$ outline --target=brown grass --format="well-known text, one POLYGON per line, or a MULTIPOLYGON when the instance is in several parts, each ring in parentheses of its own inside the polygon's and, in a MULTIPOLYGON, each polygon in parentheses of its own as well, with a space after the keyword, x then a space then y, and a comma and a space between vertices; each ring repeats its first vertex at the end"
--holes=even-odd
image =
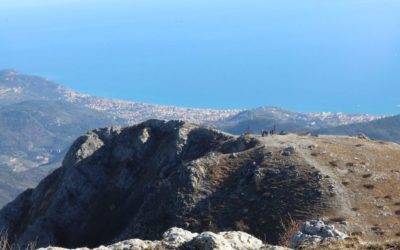
POLYGON ((0 250, 8 250, 15 249, 13 245, 9 243, 7 233, 5 232, 1 232, 0 235, 0 250))
POLYGON ((280 235, 279 244, 281 246, 290 247, 290 243, 292 238, 297 232, 301 230, 301 227, 303 223, 304 222, 293 220, 292 217, 289 217, 289 221, 286 224, 281 221, 281 224, 284 230, 284 232, 280 235))
MULTIPOLYGON (((347 203, 343 204, 345 209, 354 212, 346 214, 346 219, 347 225, 341 225, 347 232, 362 231, 362 240, 366 242, 385 242, 389 240, 398 240, 400 236, 394 234, 400 233, 400 214, 396 215, 396 211, 400 209, 400 197, 398 175, 400 172, 400 145, 394 144, 383 145, 375 141, 361 140, 344 137, 322 136, 318 138, 311 138, 297 139, 300 141, 291 140, 298 149, 299 155, 304 157, 322 171, 323 175, 330 175, 330 181, 342 184, 337 186, 338 193, 340 194, 339 198, 343 198, 347 203), (316 145, 315 151, 311 151, 300 146, 316 145), (372 231, 371 229, 375 224, 379 224, 381 230, 372 231), (363 147, 354 147, 358 144, 363 144, 363 147), (315 157, 310 156, 311 153, 315 153, 315 157), (353 229, 352 226, 358 226, 353 229), (381 235, 383 231, 385 234, 381 235)), ((324 216, 331 217, 336 217, 344 213, 339 209, 333 213, 328 213, 324 216)))
POLYGON ((356 237, 352 237, 342 241, 337 241, 327 242, 317 245, 309 245, 303 246, 297 249, 308 250, 400 250, 400 241, 387 242, 373 243, 363 243, 356 237))
POLYGON ((8 235, 7 231, 0 231, 0 250, 23 250, 21 249, 29 250, 35 250, 36 248, 36 242, 32 242, 28 244, 25 248, 22 248, 14 244, 10 243, 8 239, 8 235))

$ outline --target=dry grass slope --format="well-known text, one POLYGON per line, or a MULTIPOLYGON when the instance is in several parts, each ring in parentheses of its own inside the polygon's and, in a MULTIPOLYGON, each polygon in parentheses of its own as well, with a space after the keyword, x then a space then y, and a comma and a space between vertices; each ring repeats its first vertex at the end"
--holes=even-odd
POLYGON ((323 215, 324 219, 334 224, 340 230, 350 235, 359 237, 366 242, 384 242, 388 240, 394 240, 400 237, 400 188, 398 184, 400 180, 400 145, 395 143, 369 140, 355 137, 337 136, 322 136, 318 137, 290 134, 285 136, 275 136, 262 138, 269 149, 276 148, 294 147, 298 156, 323 173, 333 184, 332 188, 341 200, 342 207, 338 208, 332 213, 328 212, 323 215))
POLYGON ((300 247, 299 250, 400 250, 400 241, 393 241, 377 243, 365 243, 361 242, 358 238, 353 237, 346 240, 347 241, 328 242, 318 245, 309 245, 300 247))

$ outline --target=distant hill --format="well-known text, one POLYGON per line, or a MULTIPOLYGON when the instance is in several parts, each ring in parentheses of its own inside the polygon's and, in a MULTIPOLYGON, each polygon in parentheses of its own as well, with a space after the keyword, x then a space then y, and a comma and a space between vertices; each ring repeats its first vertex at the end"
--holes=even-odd
POLYGON ((385 118, 364 123, 358 123, 340 126, 329 128, 325 128, 314 131, 320 134, 345 135, 351 135, 364 134, 370 138, 378 140, 391 141, 395 142, 400 143, 400 115, 385 118))
POLYGON ((0 106, 0 167, 6 167, 11 170, 19 172, 43 165, 54 164, 58 165, 66 150, 75 137, 81 133, 97 127, 119 124, 123 122, 121 119, 115 119, 110 115, 75 105, 70 103, 59 101, 34 100, 0 106))
POLYGON ((272 107, 262 107, 256 109, 246 110, 227 118, 214 123, 214 126, 222 130, 235 134, 241 134, 245 132, 259 133, 262 130, 271 130, 275 125, 277 130, 277 131, 298 132, 302 132, 311 131, 316 129, 360 122, 365 122, 381 118, 384 116, 363 115, 340 113, 323 112, 319 113, 308 113, 292 112, 284 109, 272 107))
POLYGON ((94 110, 103 112, 125 121, 130 124, 135 124, 150 119, 155 118, 167 120, 175 119, 179 119, 195 123, 202 123, 216 121, 230 116, 239 113, 241 110, 224 110, 204 109, 186 108, 171 106, 166 106, 133 102, 96 97, 74 91, 41 77, 21 74, 14 70, 4 70, 0 72, 0 105, 11 103, 16 103, 28 100, 45 100, 62 101, 88 108, 94 110))
POLYGON ((99 127, 120 123, 120 119, 115 119, 110 115, 72 104, 60 101, 34 100, 0 106, 0 207, 11 200, 22 191, 29 187, 33 187, 54 168, 58 167, 67 149, 76 136, 83 132, 99 127))
POLYGON ((61 100, 65 99, 62 93, 62 87, 59 85, 46 79, 41 77, 21 74, 14 70, 0 70, 0 104, 3 105, 18 103, 23 101, 32 100, 61 100))

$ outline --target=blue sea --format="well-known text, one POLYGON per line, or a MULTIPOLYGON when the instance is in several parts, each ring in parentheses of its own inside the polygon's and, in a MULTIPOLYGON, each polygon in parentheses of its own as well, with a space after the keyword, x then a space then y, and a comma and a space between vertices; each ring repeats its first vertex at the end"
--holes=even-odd
POLYGON ((142 102, 205 108, 248 108, 262 106, 278 106, 297 111, 343 111, 355 113, 400 114, 400 0, 245 0, 169 0, 96 0, 77 1, 21 0, 8 1, 0 0, 0 69, 12 68, 24 73, 41 75, 76 90, 94 95, 142 102))

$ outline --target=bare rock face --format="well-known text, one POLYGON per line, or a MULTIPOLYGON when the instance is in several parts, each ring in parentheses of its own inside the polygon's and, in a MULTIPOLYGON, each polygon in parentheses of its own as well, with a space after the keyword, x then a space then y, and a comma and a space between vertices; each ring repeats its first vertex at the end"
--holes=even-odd
MULTIPOLYGON (((282 158, 281 152, 271 152, 256 139, 248 136, 236 137, 211 129, 176 121, 150 120, 139 125, 123 128, 107 128, 95 130, 77 139, 71 147, 64 160, 62 166, 47 177, 35 189, 26 191, 0 211, 0 228, 7 229, 10 236, 10 241, 23 246, 36 239, 39 248, 51 245, 70 248, 83 247, 95 247, 135 238, 150 240, 160 239, 167 228, 178 227, 195 232, 244 231, 271 243, 277 243, 282 230, 282 223, 290 216, 295 219, 310 220, 326 210, 332 197, 325 181, 317 170, 293 154, 282 158)), ((171 247, 191 239, 193 243, 203 246, 228 245, 233 249, 249 235, 230 233, 215 234, 211 233, 200 234, 180 233, 176 231, 166 231, 164 238, 171 239, 171 247)), ((253 240, 251 246, 258 247, 262 242, 253 240)))
POLYGON ((174 227, 165 232, 162 237, 163 245, 169 248, 178 248, 191 241, 196 237, 199 235, 197 233, 193 233, 183 229, 174 227))
POLYGON ((199 235, 189 244, 192 249, 202 249, 206 250, 221 249, 231 250, 250 249, 260 249, 263 245, 262 241, 252 236, 242 232, 222 232, 217 234, 210 232, 204 232, 199 235))

